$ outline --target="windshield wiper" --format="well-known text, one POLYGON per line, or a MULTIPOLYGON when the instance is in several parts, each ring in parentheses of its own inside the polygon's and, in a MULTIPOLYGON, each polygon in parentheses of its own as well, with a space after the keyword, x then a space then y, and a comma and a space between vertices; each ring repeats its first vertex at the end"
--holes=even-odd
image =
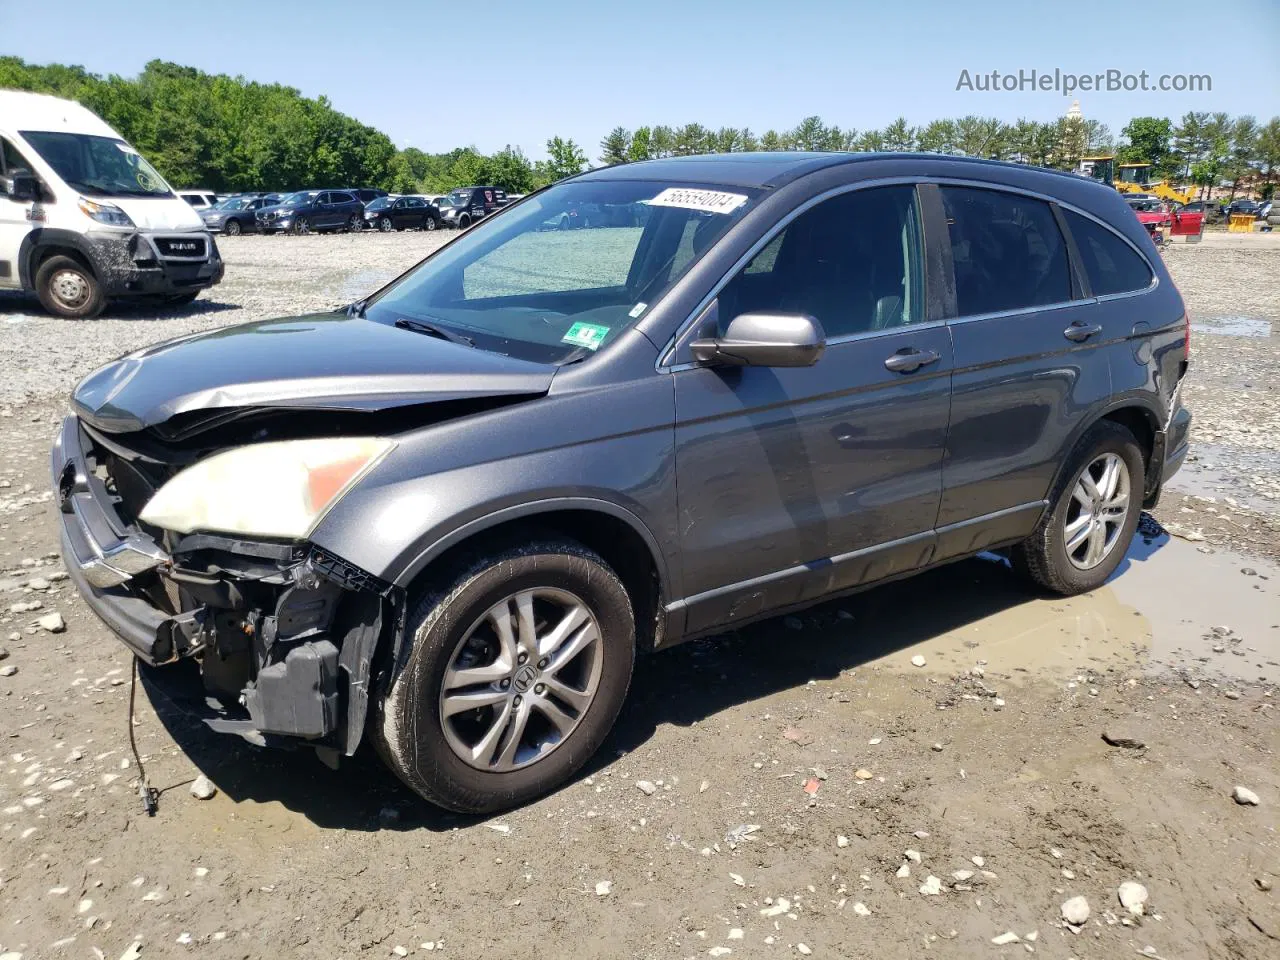
POLYGON ((399 318, 394 322, 395 327, 436 337, 454 343, 475 347, 475 342, 471 338, 432 324, 418 320, 406 318, 399 318))

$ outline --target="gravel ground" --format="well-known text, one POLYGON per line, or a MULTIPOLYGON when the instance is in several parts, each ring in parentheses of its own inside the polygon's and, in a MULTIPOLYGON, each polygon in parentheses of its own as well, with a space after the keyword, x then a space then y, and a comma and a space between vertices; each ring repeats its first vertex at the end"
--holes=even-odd
POLYGON ((37 316, 20 300, 0 301, 0 344, 7 373, 0 395, 0 687, 0 959, 58 957, 191 956, 206 958, 437 955, 449 957, 1015 957, 1275 958, 1280 950, 1280 762, 1274 686, 1280 679, 1277 367, 1280 362, 1280 242, 1222 234, 1165 254, 1199 326, 1186 398, 1195 410, 1196 457, 1137 538, 1118 577, 1095 593, 1066 600, 1030 596, 1000 564, 977 559, 641 661, 617 732, 577 780, 551 797, 488 821, 451 817, 417 802, 366 754, 332 773, 307 755, 264 752, 192 725, 144 684, 133 729, 151 782, 163 789, 158 817, 143 815, 128 740, 129 658, 63 579, 45 476, 49 440, 71 383, 105 358, 187 330, 349 303, 442 242, 432 234, 227 239, 228 280, 191 309, 161 313, 115 311, 92 323, 69 324, 37 316), (1140 915, 1123 908, 1117 890, 1127 880, 1150 894, 1140 915), (1082 927, 1066 926, 1062 906, 1082 896, 1091 910, 1082 927), (217 789, 200 801, 189 789, 203 774, 217 789), (1257 806, 1231 798, 1237 785, 1257 796, 1257 806))

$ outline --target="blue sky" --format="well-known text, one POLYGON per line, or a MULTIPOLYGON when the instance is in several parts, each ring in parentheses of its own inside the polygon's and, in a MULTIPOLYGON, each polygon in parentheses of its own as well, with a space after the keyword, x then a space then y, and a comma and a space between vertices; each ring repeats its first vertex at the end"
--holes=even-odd
POLYGON ((471 143, 488 152, 512 142, 537 159, 550 135, 573 137, 595 159, 600 138, 613 126, 688 122, 784 130, 811 113, 846 128, 882 127, 901 114, 914 124, 967 113, 1048 120, 1066 111, 1071 99, 1057 92, 957 92, 961 70, 1104 72, 1211 75, 1211 93, 1091 92, 1077 94, 1085 115, 1108 123, 1116 134, 1132 114, 1179 116, 1187 110, 1220 110, 1267 119, 1280 113, 1280 3, 1276 0, 1122 2, 1041 4, 1026 0, 874 0, 642 0, 545 0, 439 3, 428 0, 366 0, 362 3, 222 0, 212 5, 136 0, 122 5, 93 0, 56 0, 56 30, 25 0, 0 0, 0 52, 36 62, 77 63, 94 72, 135 75, 152 57, 296 87, 309 96, 327 95, 337 108, 387 132, 398 145, 437 151, 471 143), (1153 11, 1147 18, 1119 14, 1125 8, 1153 11))

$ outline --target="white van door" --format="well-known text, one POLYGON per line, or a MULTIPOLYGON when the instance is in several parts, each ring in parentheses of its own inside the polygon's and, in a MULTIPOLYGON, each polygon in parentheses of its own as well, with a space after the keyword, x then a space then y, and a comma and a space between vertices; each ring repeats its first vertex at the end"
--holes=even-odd
MULTIPOLYGON (((35 204, 29 201, 17 202, 11 199, 0 186, 0 289, 21 289, 21 272, 19 266, 19 255, 22 243, 33 226, 32 217, 35 204)), ((0 174, 7 176, 15 172, 31 173, 32 169, 8 139, 0 135, 0 174)))

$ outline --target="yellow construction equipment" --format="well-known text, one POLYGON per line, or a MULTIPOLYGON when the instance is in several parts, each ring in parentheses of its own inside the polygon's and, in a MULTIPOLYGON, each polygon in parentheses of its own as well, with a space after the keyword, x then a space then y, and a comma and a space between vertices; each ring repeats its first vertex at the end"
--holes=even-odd
POLYGON ((1182 204, 1190 203, 1194 196, 1193 191, 1181 191, 1171 186, 1167 180, 1151 181, 1151 163, 1127 163, 1116 165, 1114 154, 1082 157, 1076 172, 1112 186, 1121 193, 1149 193, 1162 199, 1182 204))
POLYGON ((1228 227, 1228 232, 1243 233, 1249 233, 1253 232, 1255 220, 1254 214, 1250 213, 1243 214, 1231 214, 1229 218, 1228 227))

